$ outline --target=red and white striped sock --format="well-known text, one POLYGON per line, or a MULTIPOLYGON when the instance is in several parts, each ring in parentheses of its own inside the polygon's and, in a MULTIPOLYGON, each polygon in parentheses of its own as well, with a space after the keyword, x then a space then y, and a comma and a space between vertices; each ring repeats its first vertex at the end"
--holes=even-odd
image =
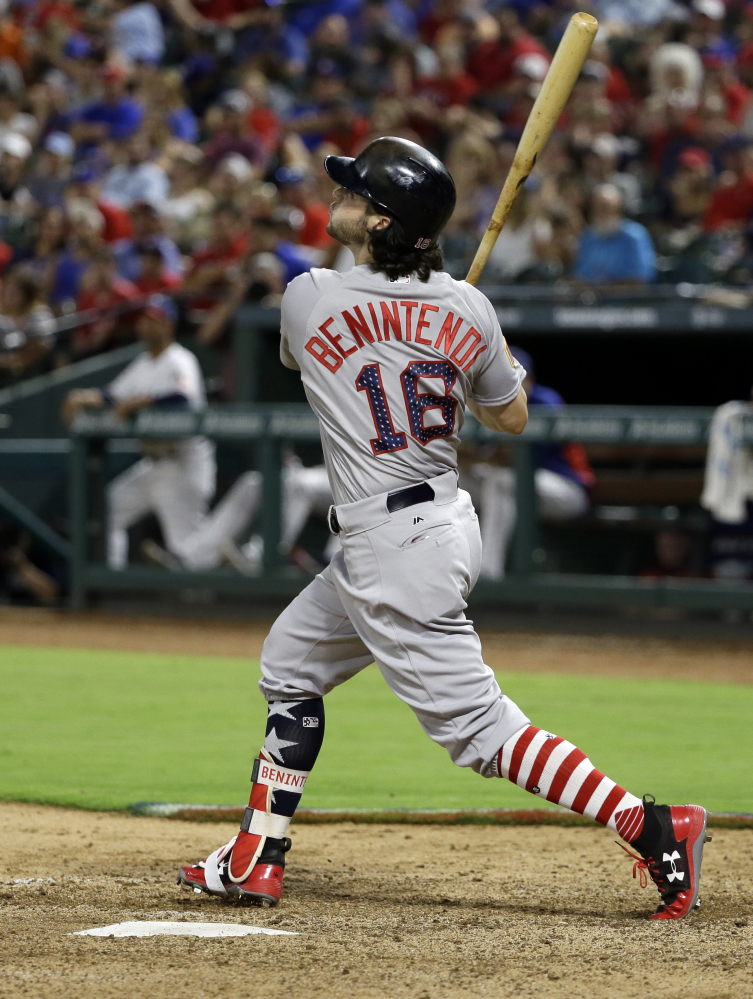
POLYGON ((587 757, 572 744, 557 736, 529 725, 521 729, 505 742, 497 754, 493 766, 497 776, 504 777, 533 794, 586 816, 613 829, 628 843, 633 843, 644 829, 644 811, 642 801, 622 788, 595 768, 587 757))

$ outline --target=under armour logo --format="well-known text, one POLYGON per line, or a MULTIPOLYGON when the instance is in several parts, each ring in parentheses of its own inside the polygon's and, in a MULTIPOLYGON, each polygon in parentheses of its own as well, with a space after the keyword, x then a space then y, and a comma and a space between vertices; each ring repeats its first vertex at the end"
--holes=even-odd
POLYGON ((663 861, 671 864, 672 872, 667 874, 667 880, 672 882, 676 879, 681 879, 684 877, 684 873, 677 870, 675 862, 676 860, 681 859, 679 852, 675 850, 671 855, 666 853, 663 854, 663 861))
POLYGON ((414 526, 423 521, 425 519, 419 516, 415 516, 413 519, 413 524, 414 526))

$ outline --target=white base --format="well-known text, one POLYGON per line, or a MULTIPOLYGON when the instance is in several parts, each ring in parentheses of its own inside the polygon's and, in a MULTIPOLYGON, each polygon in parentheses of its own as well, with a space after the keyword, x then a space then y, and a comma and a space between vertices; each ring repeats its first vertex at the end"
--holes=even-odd
POLYGON ((166 935, 187 935, 201 937, 238 937, 258 934, 271 935, 299 935, 292 932, 250 925, 227 923, 160 921, 129 921, 98 928, 79 931, 70 935, 84 935, 100 937, 146 937, 166 935))

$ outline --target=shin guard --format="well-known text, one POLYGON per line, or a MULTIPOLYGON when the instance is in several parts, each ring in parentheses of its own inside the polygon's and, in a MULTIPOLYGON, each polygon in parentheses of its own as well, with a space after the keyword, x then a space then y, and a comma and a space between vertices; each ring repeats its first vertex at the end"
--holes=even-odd
POLYGON ((251 795, 230 860, 228 875, 232 882, 241 883, 247 879, 262 854, 267 840, 283 840, 321 746, 324 734, 324 705, 322 697, 299 701, 277 701, 269 704, 265 743, 253 766, 251 795))

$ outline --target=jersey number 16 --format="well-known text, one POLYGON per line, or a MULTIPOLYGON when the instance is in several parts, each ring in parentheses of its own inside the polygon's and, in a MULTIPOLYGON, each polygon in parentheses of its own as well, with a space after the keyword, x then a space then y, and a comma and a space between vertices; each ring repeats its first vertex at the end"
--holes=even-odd
MULTIPOLYGON (((456 372, 452 365, 447 362, 416 361, 409 364, 400 377, 412 437, 424 446, 436 439, 451 436, 454 431, 457 402, 450 394, 456 380, 456 372), (419 379, 441 380, 444 384, 444 395, 437 395, 418 391, 419 379), (436 411, 442 422, 435 425, 425 426, 425 419, 428 411, 436 411)), ((395 429, 382 381, 380 364, 374 363, 364 366, 356 379, 357 390, 366 392, 377 434, 370 442, 374 455, 378 456, 406 448, 407 444, 406 434, 395 429)))

